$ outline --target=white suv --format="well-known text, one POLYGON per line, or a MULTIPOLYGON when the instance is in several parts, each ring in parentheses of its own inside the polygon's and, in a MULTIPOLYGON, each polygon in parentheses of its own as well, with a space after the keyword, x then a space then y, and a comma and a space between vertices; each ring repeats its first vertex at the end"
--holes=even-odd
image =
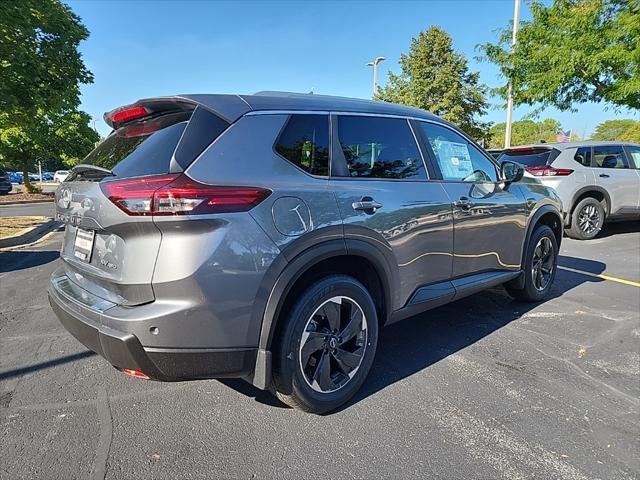
POLYGON ((578 239, 592 239, 599 233, 605 220, 640 218, 640 145, 621 142, 607 142, 585 141, 587 142, 547 143, 515 147, 505 150, 498 160, 502 161, 508 160, 515 161, 525 166, 528 175, 534 176, 547 186, 554 188, 563 202, 564 220, 567 236, 578 239))
POLYGON ((65 181, 70 172, 66 170, 60 170, 56 171, 53 178, 56 183, 60 183, 65 181))

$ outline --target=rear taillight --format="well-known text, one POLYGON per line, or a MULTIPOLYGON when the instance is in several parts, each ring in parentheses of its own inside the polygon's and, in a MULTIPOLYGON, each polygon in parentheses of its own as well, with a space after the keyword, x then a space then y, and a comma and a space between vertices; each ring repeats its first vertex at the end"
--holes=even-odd
POLYGON ((144 177, 106 182, 101 183, 101 187, 106 196, 117 206, 129 215, 152 215, 156 216, 183 215, 194 215, 248 211, 270 195, 270 190, 254 187, 213 186, 201 184, 182 174, 144 177))
POLYGON ((571 174, 575 170, 569 169, 556 168, 546 165, 541 166, 532 166, 526 168, 527 172, 535 176, 567 176, 571 174))

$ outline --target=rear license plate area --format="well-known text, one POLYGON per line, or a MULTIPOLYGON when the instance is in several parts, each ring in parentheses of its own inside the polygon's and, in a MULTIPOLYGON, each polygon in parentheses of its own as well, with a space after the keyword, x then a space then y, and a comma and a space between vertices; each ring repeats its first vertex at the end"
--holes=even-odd
POLYGON ((82 261, 86 262, 90 262, 94 241, 95 231, 78 228, 76 234, 74 244, 74 257, 82 261))

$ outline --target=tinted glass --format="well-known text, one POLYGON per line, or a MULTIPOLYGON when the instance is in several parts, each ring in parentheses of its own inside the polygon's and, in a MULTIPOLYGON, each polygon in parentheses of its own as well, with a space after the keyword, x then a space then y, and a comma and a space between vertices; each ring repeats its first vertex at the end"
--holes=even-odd
POLYGON ((536 149, 532 148, 530 149, 512 150, 504 152, 499 158, 500 162, 507 160, 514 161, 523 165, 532 167, 537 166, 543 166, 548 164, 553 150, 549 149, 536 149))
POLYGON ((329 131, 327 115, 312 115, 300 114, 291 116, 286 126, 276 142, 275 150, 287 160, 313 175, 327 176, 329 172, 329 131))
POLYGON ((640 169, 640 147, 636 146, 629 146, 628 148, 631 155, 636 169, 640 169))
POLYGON ((581 147, 577 149, 577 150, 574 156, 574 160, 586 167, 591 167, 591 147, 581 147))
POLYGON ((595 166, 601 168, 629 168, 628 163, 623 151, 622 146, 597 146, 593 148, 593 153, 595 161, 595 166))
POLYGON ((424 165, 412 133, 406 120, 402 119, 360 116, 340 116, 338 123, 339 139, 347 164, 350 176, 355 177, 387 178, 392 179, 426 179, 424 165))
POLYGON ((178 114, 166 115, 141 123, 136 123, 123 127, 113 132, 103 141, 84 159, 82 163, 98 166, 112 171, 117 177, 128 177, 168 173, 170 166, 170 160, 187 123, 190 114, 178 114))
POLYGON ((444 180, 449 180, 469 182, 497 182, 497 171, 494 164, 474 146, 463 137, 451 130, 440 126, 424 122, 420 122, 421 127, 428 140, 430 146, 434 154, 444 180))
POLYGON ((175 156, 176 162, 181 166, 183 170, 187 168, 209 144, 211 144, 230 124, 213 113, 201 107, 197 107, 192 116, 176 151, 175 156))

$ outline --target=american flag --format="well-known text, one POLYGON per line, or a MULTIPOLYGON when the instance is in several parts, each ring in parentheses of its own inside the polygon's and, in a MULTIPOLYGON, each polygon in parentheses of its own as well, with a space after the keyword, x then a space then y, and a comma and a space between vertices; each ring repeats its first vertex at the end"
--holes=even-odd
POLYGON ((558 134, 556 138, 557 142, 569 142, 570 140, 571 134, 571 130, 566 131, 566 132, 561 130, 558 134))

